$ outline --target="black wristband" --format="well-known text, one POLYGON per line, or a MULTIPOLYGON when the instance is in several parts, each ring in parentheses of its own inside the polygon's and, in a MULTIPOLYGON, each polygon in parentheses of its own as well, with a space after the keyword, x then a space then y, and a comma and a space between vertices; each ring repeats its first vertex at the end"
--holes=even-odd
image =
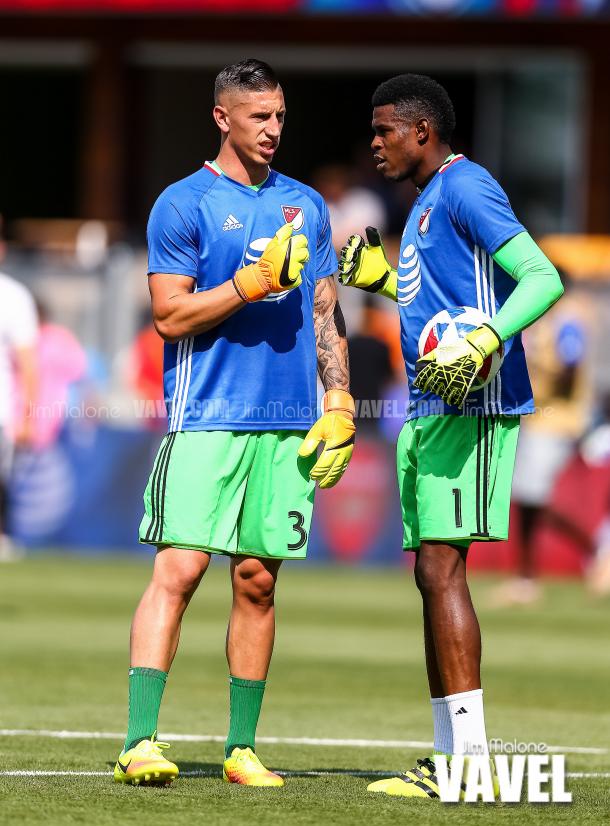
POLYGON ((235 279, 235 277, 234 276, 231 280, 235 290, 237 294, 244 303, 248 303, 248 300, 244 295, 240 289, 235 279))
POLYGON ((483 323, 481 326, 488 328, 495 336, 497 339, 499 343, 499 347, 503 346, 503 342, 500 336, 497 332, 491 325, 487 323, 483 323))

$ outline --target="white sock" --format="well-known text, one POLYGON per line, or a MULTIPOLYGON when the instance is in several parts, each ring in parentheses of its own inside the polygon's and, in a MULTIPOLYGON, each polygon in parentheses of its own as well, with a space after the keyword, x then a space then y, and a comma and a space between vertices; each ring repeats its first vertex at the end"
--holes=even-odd
POLYGON ((470 691, 449 695, 445 698, 451 722, 453 742, 453 754, 466 754, 489 755, 485 726, 483 703, 483 693, 482 688, 470 691))
POLYGON ((449 755, 453 755, 453 744, 452 723, 447 704, 446 698, 431 698, 433 717, 434 739, 434 752, 449 755))

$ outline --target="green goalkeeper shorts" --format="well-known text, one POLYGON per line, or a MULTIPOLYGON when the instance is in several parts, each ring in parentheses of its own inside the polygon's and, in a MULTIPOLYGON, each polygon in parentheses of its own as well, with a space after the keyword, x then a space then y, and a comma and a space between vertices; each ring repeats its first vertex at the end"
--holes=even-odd
POLYGON ((400 434, 397 447, 397 468, 403 520, 405 550, 417 550, 422 540, 436 540, 467 547, 472 541, 508 539, 511 486, 520 421, 518 416, 477 416, 433 415, 407 421, 400 434))
POLYGON ((254 432, 190 431, 170 433, 162 440, 144 496, 145 513, 140 526, 140 542, 159 546, 172 546, 224 554, 277 558, 305 558, 314 500, 314 484, 308 476, 317 456, 298 458, 298 451, 306 431, 258 431, 254 432))

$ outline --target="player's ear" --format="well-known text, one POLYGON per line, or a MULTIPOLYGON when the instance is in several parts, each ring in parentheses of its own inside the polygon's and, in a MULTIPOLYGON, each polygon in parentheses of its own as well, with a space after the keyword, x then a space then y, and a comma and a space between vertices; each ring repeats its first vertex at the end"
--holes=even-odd
POLYGON ((427 142, 430 133, 429 122, 427 118, 421 118, 416 122, 415 127, 417 139, 419 144, 422 145, 427 142))
POLYGON ((216 104, 213 110, 213 117, 219 129, 226 134, 230 131, 228 110, 224 107, 216 104))

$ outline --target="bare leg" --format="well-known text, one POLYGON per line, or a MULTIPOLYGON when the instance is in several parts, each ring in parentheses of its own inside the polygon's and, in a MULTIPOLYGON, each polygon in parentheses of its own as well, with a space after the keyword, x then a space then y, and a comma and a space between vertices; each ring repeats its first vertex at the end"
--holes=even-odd
POLYGON ((427 607, 423 604, 424 639, 426 667, 431 698, 439 698, 444 696, 443 686, 438 666, 431 623, 427 607))
POLYGON ((209 564, 210 554, 203 552, 170 547, 165 547, 156 554, 152 578, 135 612, 131 630, 131 666, 157 669, 168 673, 175 655, 179 640, 182 617, 209 564))
POLYGON ((537 573, 536 568, 535 549, 533 545, 533 541, 534 532, 541 515, 542 510, 539 506, 525 505, 520 505, 521 527, 521 537, 518 565, 518 574, 523 579, 533 580, 537 573))
POLYGON ((231 575, 233 591, 233 605, 227 635, 226 650, 230 673, 234 676, 250 680, 266 680, 273 648, 275 631, 274 591, 281 560, 260 559, 252 557, 240 557, 232 560, 231 575))
POLYGON ((426 661, 431 692, 432 696, 444 696, 469 691, 480 688, 481 639, 479 626, 466 580, 466 562, 467 550, 441 543, 422 542, 416 558, 415 578, 424 603, 424 630, 426 645, 426 661))

